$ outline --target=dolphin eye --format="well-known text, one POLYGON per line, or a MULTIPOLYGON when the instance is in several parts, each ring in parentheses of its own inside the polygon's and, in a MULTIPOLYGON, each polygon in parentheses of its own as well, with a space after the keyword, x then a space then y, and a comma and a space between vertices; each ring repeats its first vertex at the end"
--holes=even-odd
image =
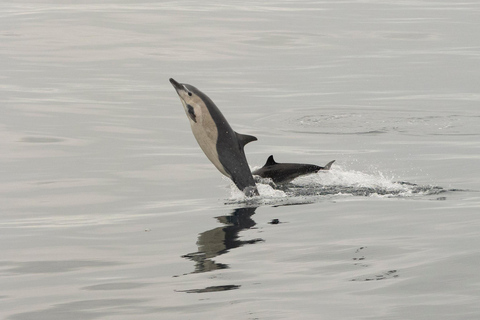
POLYGON ((192 93, 190 92, 187 93, 189 94, 187 95, 192 96, 192 93))

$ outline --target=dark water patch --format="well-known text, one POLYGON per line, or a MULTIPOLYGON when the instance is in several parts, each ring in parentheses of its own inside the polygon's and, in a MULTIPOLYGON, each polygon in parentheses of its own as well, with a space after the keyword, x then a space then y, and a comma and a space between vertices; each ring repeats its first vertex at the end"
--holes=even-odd
POLYGON ((51 308, 35 311, 20 313, 13 315, 8 318, 10 320, 36 320, 40 319, 57 320, 73 319, 78 320, 90 320, 108 317, 112 317, 112 315, 122 313, 129 311, 137 311, 141 304, 148 300, 142 299, 96 299, 94 300, 87 300, 77 301, 56 305, 51 308))
POLYGON ((37 137, 32 136, 28 137, 25 137, 20 140, 21 142, 28 143, 59 143, 64 141, 63 139, 51 137, 37 137))
POLYGON ((435 38, 436 37, 432 34, 428 33, 410 32, 379 32, 375 34, 380 38, 399 40, 431 40, 435 38))
POLYGON ((383 273, 365 276, 358 277, 350 280, 351 281, 375 281, 391 279, 399 277, 398 270, 388 270, 390 271, 383 272, 383 273))
POLYGON ((212 286, 200 289, 179 290, 176 290, 176 292, 193 293, 202 293, 213 292, 228 291, 238 289, 242 286, 238 285, 224 285, 222 286, 212 286))
POLYGON ((267 223, 274 225, 281 223, 284 223, 279 221, 281 220, 277 219, 273 219, 269 222, 267 223))
POLYGON ((369 265, 365 263, 365 260, 367 260, 366 256, 364 254, 365 249, 367 248, 366 246, 362 246, 355 251, 355 256, 351 260, 355 262, 354 265, 364 267, 368 267, 369 265))
POLYGON ((119 265, 119 263, 113 262, 89 260, 60 260, 58 261, 38 261, 16 262, 12 262, 8 261, 4 262, 0 262, 0 266, 4 266, 8 268, 1 272, 7 274, 31 274, 54 273, 60 273, 74 271, 80 269, 112 266, 119 265))
MULTIPOLYGON (((398 270, 395 269, 384 272, 371 275, 366 275, 357 277, 349 280, 352 281, 374 281, 390 279, 399 277, 398 270)), ((370 266, 367 261, 368 261, 367 254, 367 246, 362 246, 355 250, 354 257, 352 257, 352 261, 353 261, 355 266, 365 268, 369 268, 370 266)))
POLYGON ((375 135, 387 133, 389 131, 380 129, 378 130, 357 131, 347 132, 335 132, 319 131, 315 131, 309 130, 311 131, 293 130, 285 130, 285 132, 296 133, 306 134, 327 135, 375 135))
POLYGON ((120 282, 118 283, 109 283, 90 286, 88 286, 81 289, 86 290, 99 291, 120 290, 126 290, 139 288, 144 287, 149 285, 145 283, 125 282, 120 282))

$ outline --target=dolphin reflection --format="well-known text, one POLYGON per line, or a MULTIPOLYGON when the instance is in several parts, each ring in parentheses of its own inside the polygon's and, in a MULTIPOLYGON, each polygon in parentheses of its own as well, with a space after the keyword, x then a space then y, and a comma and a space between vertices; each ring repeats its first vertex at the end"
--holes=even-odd
POLYGON ((200 273, 212 271, 219 269, 226 269, 229 265, 215 262, 213 258, 226 253, 230 250, 248 244, 252 244, 263 241, 263 239, 239 240, 239 232, 245 229, 252 228, 257 223, 250 217, 254 214, 257 207, 239 208, 233 210, 229 215, 216 217, 217 220, 224 225, 204 232, 200 233, 197 241, 198 251, 193 253, 186 254, 182 256, 195 262, 195 269, 192 273, 200 273))

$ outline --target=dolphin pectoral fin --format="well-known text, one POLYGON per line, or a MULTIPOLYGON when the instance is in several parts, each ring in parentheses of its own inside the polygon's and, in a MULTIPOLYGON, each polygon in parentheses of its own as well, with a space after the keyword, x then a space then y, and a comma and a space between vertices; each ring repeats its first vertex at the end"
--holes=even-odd
POLYGON ((332 165, 335 161, 336 160, 334 160, 330 162, 325 165, 322 170, 330 170, 330 169, 332 165))
POLYGON ((239 132, 235 132, 236 136, 238 140, 239 145, 243 148, 244 146, 250 142, 258 140, 255 136, 248 135, 237 133, 239 132))

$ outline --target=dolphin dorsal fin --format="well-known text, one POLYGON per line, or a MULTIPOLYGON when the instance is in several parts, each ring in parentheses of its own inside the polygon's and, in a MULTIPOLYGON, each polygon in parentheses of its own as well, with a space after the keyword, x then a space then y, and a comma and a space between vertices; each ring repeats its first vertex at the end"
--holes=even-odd
POLYGON ((258 140, 255 136, 248 135, 237 133, 239 132, 235 132, 239 144, 242 148, 247 144, 250 142, 258 140))
POLYGON ((269 166, 277 164, 274 159, 273 156, 274 155, 270 155, 268 159, 267 160, 266 164, 263 166, 269 166))

